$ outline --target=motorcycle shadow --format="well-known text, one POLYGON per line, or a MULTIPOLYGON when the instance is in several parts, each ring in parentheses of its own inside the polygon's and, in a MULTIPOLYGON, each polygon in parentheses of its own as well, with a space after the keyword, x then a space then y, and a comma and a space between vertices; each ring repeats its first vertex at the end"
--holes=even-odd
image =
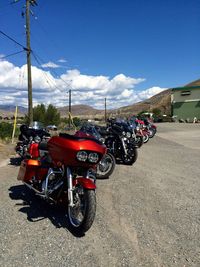
POLYGON ((13 157, 11 158, 10 159, 10 163, 8 164, 15 166, 20 166, 22 161, 22 158, 20 157, 13 157))
POLYGON ((24 185, 17 185, 9 188, 9 197, 14 200, 22 200, 22 202, 20 203, 16 203, 16 206, 21 206, 18 211, 23 213, 27 215, 27 220, 30 222, 37 222, 42 220, 49 219, 56 228, 64 228, 70 232, 76 237, 81 237, 85 235, 83 234, 77 233, 72 230, 67 220, 66 215, 66 211, 67 207, 62 206, 48 203, 44 200, 37 196, 28 188, 24 185))

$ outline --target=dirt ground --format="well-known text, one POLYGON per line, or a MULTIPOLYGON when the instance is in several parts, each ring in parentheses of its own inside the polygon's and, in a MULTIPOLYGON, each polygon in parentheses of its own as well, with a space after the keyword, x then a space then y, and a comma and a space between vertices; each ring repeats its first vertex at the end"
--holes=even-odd
POLYGON ((9 161, 10 156, 14 156, 16 155, 15 152, 15 144, 7 143, 0 141, 0 166, 2 166, 8 163, 9 161))

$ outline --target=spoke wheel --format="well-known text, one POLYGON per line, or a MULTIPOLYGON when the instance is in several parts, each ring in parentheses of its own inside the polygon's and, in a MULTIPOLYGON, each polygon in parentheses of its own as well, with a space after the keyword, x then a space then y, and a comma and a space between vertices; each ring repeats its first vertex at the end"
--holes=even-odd
POLYGON ((104 156, 97 166, 97 175, 96 173, 97 178, 99 178, 103 179, 107 178, 113 173, 115 166, 116 163, 115 160, 114 156, 110 153, 105 154, 104 156))

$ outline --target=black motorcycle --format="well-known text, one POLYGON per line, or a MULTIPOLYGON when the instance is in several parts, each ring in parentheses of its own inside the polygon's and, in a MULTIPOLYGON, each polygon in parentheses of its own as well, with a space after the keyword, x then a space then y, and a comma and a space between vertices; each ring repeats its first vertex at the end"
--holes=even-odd
POLYGON ((32 143, 39 143, 49 138, 50 136, 50 134, 44 129, 40 123, 36 122, 34 122, 32 126, 28 127, 28 126, 24 124, 20 126, 20 133, 19 135, 17 144, 15 148, 16 153, 22 158, 23 158, 27 157, 28 149, 29 145, 32 143))
POLYGON ((115 158, 117 162, 122 162, 127 165, 132 165, 137 159, 138 155, 137 146, 135 142, 135 133, 127 123, 123 121, 109 120, 108 121, 106 130, 105 132, 105 127, 102 131, 99 127, 99 131, 100 133, 105 139, 105 144, 109 150, 113 155, 115 158))

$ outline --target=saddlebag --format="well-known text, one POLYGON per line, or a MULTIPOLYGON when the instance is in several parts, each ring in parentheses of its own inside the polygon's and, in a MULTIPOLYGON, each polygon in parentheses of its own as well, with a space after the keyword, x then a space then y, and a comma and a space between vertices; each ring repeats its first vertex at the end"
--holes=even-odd
POLYGON ((22 161, 20 167, 17 179, 20 180, 24 181, 28 181, 35 177, 41 164, 40 161, 31 159, 26 159, 22 161))

